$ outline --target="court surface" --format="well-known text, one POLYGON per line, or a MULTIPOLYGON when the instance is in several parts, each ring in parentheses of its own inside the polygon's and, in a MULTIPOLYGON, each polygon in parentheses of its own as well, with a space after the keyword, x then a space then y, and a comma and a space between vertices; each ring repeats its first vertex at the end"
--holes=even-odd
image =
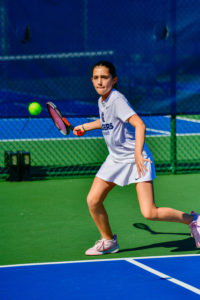
POLYGON ((188 255, 184 256, 174 256, 131 258, 82 261, 18 265, 4 266, 0 267, 0 300, 6 300, 13 299, 17 300, 56 299, 56 300, 73 299, 134 299, 162 300, 175 299, 199 299, 200 293, 199 267, 200 265, 200 255, 188 255))
MULTIPOLYGON (((32 140, 36 139, 37 140, 67 139, 71 138, 75 139, 80 137, 75 137, 72 132, 65 138, 55 127, 51 119, 39 118, 30 118, 26 119, 20 118, 22 119, 0 119, 0 125, 3 129, 0 133, 0 140, 3 141, 32 140)), ((170 126, 170 117, 166 116, 152 116, 150 117, 142 117, 146 125, 146 136, 170 136, 171 132, 170 126)), ((177 117, 177 136, 186 135, 200 135, 200 120, 189 119, 182 117, 177 117)), ((91 118, 69 118, 69 122, 71 122, 74 124, 80 124, 89 122, 95 119, 91 118)), ((86 133, 88 134, 82 138, 103 138, 102 134, 100 130, 95 130, 86 133)))
MULTIPOLYGON (((120 246, 120 252, 112 255, 93 257, 86 257, 84 253, 87 248, 92 245, 99 235, 89 215, 85 199, 93 178, 76 179, 49 180, 28 182, 1 182, 0 219, 0 300, 35 300, 46 299, 51 300, 78 299, 143 299, 147 300, 190 299, 197 299, 200 295, 200 282, 199 278, 200 258, 200 251, 195 246, 194 241, 190 236, 189 229, 181 224, 173 223, 148 221, 143 218, 139 210, 134 187, 130 185, 124 188, 116 187, 109 196, 105 204, 108 211, 113 229, 118 235, 120 246)), ((157 205, 174 207, 187 212, 192 209, 199 211, 199 196, 197 187, 200 177, 198 173, 188 175, 161 175, 155 181, 157 205), (179 189, 183 185, 185 190, 179 189), (166 190, 166 181, 168 186, 166 190)))
MULTIPOLYGON (((78 182, 70 179, 66 181, 49 181, 25 183, 12 183, 8 190, 8 183, 1 184, 5 191, 2 195, 2 199, 0 216, 2 217, 1 244, 2 251, 0 271, 0 300, 35 300, 46 299, 50 300, 75 299, 143 299, 148 300, 189 299, 197 299, 200 295, 200 282, 199 278, 200 258, 199 250, 195 248, 193 239, 189 236, 189 231, 177 224, 165 224, 145 222, 151 226, 140 226, 144 220, 139 214, 137 204, 133 203, 131 187, 123 188, 123 194, 116 189, 112 195, 113 199, 107 204, 113 225, 117 230, 121 239, 122 249, 119 254, 104 257, 88 258, 84 256, 84 251, 97 235, 93 225, 88 216, 86 204, 82 200, 86 195, 91 183, 86 179, 78 182), (67 201, 63 196, 69 189, 67 183, 73 191, 67 201), (61 190, 60 194, 53 198, 54 190, 61 190), (126 211, 121 198, 126 198, 126 211), (13 197, 12 187, 18 197, 13 197), (78 220, 78 228, 72 224, 78 220), (74 235, 77 239, 74 245, 74 235), (175 253, 181 255, 171 255, 175 253)), ((36 118, 28 119, 0 119, 0 125, 3 129, 0 134, 0 142, 29 140, 76 139, 71 133, 68 137, 63 137, 55 127, 50 119, 36 118), (15 123, 11 130, 7 127, 10 122, 15 123)), ((183 175, 176 177, 160 177, 155 184, 161 202, 170 206, 175 204, 182 209, 189 211, 190 207, 196 211, 199 207, 192 192, 196 195, 195 175, 190 175, 191 181, 183 175), (180 192, 179 187, 184 185, 186 189, 183 196, 180 192), (166 181, 170 188, 166 193, 165 189, 166 181)), ((143 117, 147 128, 146 135, 154 137, 170 137, 170 117, 164 117, 143 117)), ((191 119, 177 118, 177 135, 200 135, 200 121, 191 119)), ((103 138, 100 131, 88 132, 84 138, 103 138)), ((80 123, 89 121, 92 119, 79 118, 80 123)))

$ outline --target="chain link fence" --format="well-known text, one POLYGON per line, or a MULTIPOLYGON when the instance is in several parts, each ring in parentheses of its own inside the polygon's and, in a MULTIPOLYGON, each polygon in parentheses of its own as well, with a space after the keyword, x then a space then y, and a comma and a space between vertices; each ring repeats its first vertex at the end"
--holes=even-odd
POLYGON ((199 1, 190 0, 156 0, 134 1, 130 0, 120 1, 103 0, 93 2, 89 0, 63 1, 44 0, 27 2, 23 0, 16 3, 4 0, 0 1, 0 18, 1 22, 0 37, 0 101, 1 105, 0 116, 0 177, 9 178, 9 165, 5 158, 5 153, 30 153, 31 178, 44 178, 52 176, 81 175, 94 174, 107 156, 107 150, 100 130, 88 133, 83 137, 77 138, 72 135, 62 137, 49 118, 46 108, 46 101, 53 101, 70 120, 74 125, 98 118, 97 96, 91 84, 91 66, 99 60, 110 60, 115 64, 118 75, 118 88, 127 98, 146 124, 146 141, 153 154, 157 172, 192 172, 200 170, 200 121, 199 78, 200 45, 199 40, 199 16, 200 10, 199 1), (28 114, 28 103, 38 101, 42 106, 42 113, 34 118, 28 114), (40 14, 38 18, 38 8, 40 8, 40 14))

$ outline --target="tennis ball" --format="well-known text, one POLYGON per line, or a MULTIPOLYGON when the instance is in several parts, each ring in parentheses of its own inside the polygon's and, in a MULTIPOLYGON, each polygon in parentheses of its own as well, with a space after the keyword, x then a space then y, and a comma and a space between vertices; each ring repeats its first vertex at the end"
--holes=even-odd
POLYGON ((37 102, 33 102, 29 104, 28 109, 28 110, 31 115, 36 115, 40 114, 42 109, 41 105, 37 102))

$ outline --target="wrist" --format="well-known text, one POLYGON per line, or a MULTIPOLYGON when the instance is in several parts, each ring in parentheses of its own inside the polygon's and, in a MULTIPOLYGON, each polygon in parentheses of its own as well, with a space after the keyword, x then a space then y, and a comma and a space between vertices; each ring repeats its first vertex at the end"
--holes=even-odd
POLYGON ((135 151, 134 156, 137 157, 141 156, 142 154, 142 152, 140 151, 135 151))
POLYGON ((86 131, 84 125, 82 125, 82 129, 84 132, 85 134, 86 131))
POLYGON ((136 151, 133 153, 137 154, 135 155, 142 154, 142 151, 138 150, 134 150, 136 151))

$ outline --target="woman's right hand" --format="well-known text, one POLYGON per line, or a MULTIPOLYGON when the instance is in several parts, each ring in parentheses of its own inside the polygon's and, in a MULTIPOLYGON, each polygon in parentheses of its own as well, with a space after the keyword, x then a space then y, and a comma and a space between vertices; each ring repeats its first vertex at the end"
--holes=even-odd
POLYGON ((74 126, 73 133, 74 135, 79 136, 78 133, 78 131, 81 131, 83 136, 85 133, 85 131, 83 125, 79 125, 75 127, 74 126))
POLYGON ((137 168, 139 178, 140 178, 146 174, 144 173, 149 171, 148 170, 145 165, 145 163, 146 161, 151 163, 153 162, 149 159, 144 158, 142 154, 135 153, 135 160, 137 168))

